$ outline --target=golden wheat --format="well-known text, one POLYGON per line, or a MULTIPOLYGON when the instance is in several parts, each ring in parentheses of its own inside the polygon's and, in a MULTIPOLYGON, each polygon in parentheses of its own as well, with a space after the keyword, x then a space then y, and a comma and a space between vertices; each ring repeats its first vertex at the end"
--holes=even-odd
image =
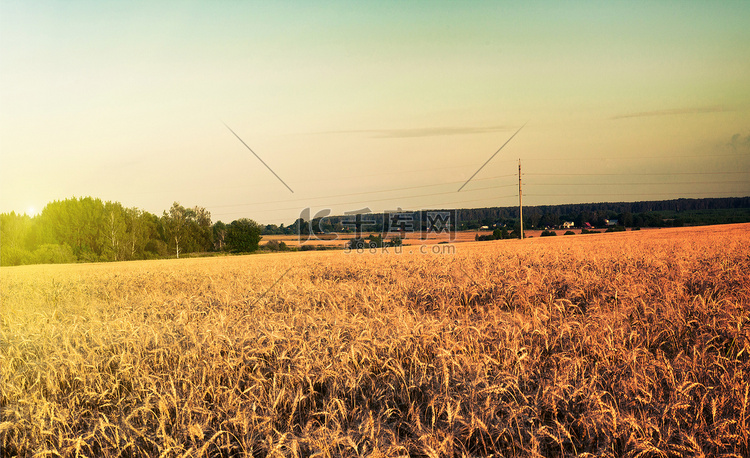
POLYGON ((311 252, 222 258, 79 265, 2 268, 0 333, 3 456, 488 456, 748 456, 750 452, 750 279, 750 225, 458 244, 455 254, 431 255, 407 247, 400 253, 311 252))

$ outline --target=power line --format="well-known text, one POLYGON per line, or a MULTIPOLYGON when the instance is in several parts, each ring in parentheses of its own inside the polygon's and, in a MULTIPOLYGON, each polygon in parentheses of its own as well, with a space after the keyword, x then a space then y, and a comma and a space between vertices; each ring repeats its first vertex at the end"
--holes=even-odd
MULTIPOLYGON (((409 170, 389 170, 385 172, 371 174, 351 176, 349 175, 344 176, 343 178, 349 180, 359 180, 362 178, 366 178, 382 176, 391 176, 397 174, 410 174, 430 172, 442 170, 454 170, 464 168, 474 167, 477 164, 458 164, 454 165, 427 169, 409 170)), ((297 183, 331 182, 331 177, 317 179, 297 181, 297 183)), ((500 160, 495 162, 501 162, 500 160)))
MULTIPOLYGON (((379 202, 393 200, 407 200, 426 197, 430 197, 440 195, 445 195, 456 194, 456 191, 449 191, 443 192, 425 194, 413 196, 401 196, 386 198, 360 200, 345 202, 329 203, 328 206, 335 206, 361 204, 372 202, 379 202)), ((258 210, 265 212, 300 210, 299 205, 294 207, 278 208, 263 210, 258 210)), ((512 185, 506 185, 486 187, 468 190, 465 192, 470 192, 495 189, 513 186, 516 184, 512 185)), ((217 216, 242 213, 245 211, 236 211, 238 212, 219 213, 214 215, 217 216)), ((486 200, 491 197, 487 197, 479 200, 486 200)), ((456 204, 461 202, 452 202, 456 204)), ((514 194, 509 197, 516 196, 514 194)))
MULTIPOLYGON (((452 185, 462 183, 462 181, 453 181, 455 182, 450 182, 427 185, 412 186, 392 189, 339 194, 333 195, 312 197, 306 198, 302 197, 275 201, 268 201, 239 204, 225 205, 217 205, 211 207, 213 208, 224 208, 245 206, 252 205, 258 205, 284 203, 298 201, 306 201, 342 197, 371 194, 392 192, 415 189, 452 185)), ((494 179, 511 177, 516 176, 513 174, 506 175, 502 175, 474 180, 477 181, 484 181, 494 179)), ((510 187, 516 185, 512 184, 510 185, 501 185, 497 187, 510 187)), ((467 191, 474 191, 479 189, 470 189, 467 191)), ((481 189, 490 189, 488 188, 478 188, 481 189)))
MULTIPOLYGON (((486 197, 486 198, 467 200, 447 202, 443 202, 443 203, 435 205, 423 205, 420 207, 434 209, 443 208, 447 204, 454 204, 476 202, 483 201, 485 202, 490 198, 486 197)), ((510 194, 512 195, 498 196, 492 196, 492 199, 517 197, 517 194, 510 194)), ((490 208, 492 207, 487 207, 490 208)))
MULTIPOLYGON (((303 197, 273 201, 267 201, 228 205, 218 205, 211 208, 253 207, 257 205, 288 204, 301 203, 295 206, 262 210, 256 208, 217 214, 217 216, 245 213, 249 211, 266 213, 271 212, 299 210, 301 205, 308 206, 315 201, 360 196, 369 196, 364 198, 344 202, 324 203, 326 207, 353 205, 369 206, 373 202, 383 202, 400 200, 411 201, 428 197, 450 195, 457 191, 435 192, 415 195, 371 198, 373 195, 447 186, 463 183, 464 187, 471 179, 467 182, 457 181, 424 185, 407 186, 396 188, 335 194, 305 198, 303 197)), ((534 172, 521 174, 519 169, 519 175, 531 177, 627 177, 716 176, 747 175, 749 171, 656 172, 605 172, 599 173, 587 172, 534 172)), ((540 187, 587 186, 655 186, 692 185, 696 186, 729 184, 746 184, 744 180, 677 181, 669 182, 664 181, 654 182, 643 181, 605 182, 551 183, 528 183, 524 180, 523 184, 540 187)), ((681 196, 697 194, 704 195, 726 195, 728 191, 695 192, 675 193, 663 192, 612 192, 608 193, 594 192, 544 194, 524 193, 526 197, 570 197, 593 196, 681 196)), ((665 159, 670 160, 686 158, 744 157, 744 154, 718 154, 709 156, 703 155, 663 156, 633 156, 625 158, 608 158, 604 157, 573 159, 567 158, 527 159, 531 161, 542 162, 586 160, 655 159, 665 159)), ((489 201, 519 196, 516 194, 502 196, 488 195, 484 198, 446 202, 442 199, 440 205, 418 206, 422 208, 445 208, 450 205, 489 201)), ((466 190, 469 192, 491 190, 513 187, 517 184, 503 184, 466 190)), ((396 170, 382 173, 352 177, 346 176, 345 179, 357 179, 370 176, 389 175, 414 172, 410 171, 396 170)), ((515 173, 476 179, 482 181, 514 177, 515 173)), ((464 165, 431 169, 440 170, 445 168, 458 169, 464 165)), ((499 151, 499 150, 474 174, 473 178, 499 151)), ((331 181, 323 179, 307 181, 331 181)))

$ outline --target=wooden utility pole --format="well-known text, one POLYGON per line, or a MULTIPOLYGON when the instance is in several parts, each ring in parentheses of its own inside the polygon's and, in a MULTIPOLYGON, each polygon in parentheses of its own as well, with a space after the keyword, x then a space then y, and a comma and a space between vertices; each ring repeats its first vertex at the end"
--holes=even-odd
POLYGON ((524 240, 523 225, 522 201, 522 193, 521 170, 521 162, 519 157, 518 166, 519 189, 519 205, 520 227, 520 239, 524 240))

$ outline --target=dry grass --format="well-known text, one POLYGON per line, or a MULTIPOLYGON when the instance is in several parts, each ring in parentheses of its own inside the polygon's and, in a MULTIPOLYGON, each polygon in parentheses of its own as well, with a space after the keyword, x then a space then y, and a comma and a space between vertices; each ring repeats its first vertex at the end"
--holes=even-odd
POLYGON ((360 456, 748 456, 750 452, 750 280, 750 225, 461 244, 455 255, 306 253, 110 264, 3 268, 0 355, 2 366, 2 455, 7 456, 360 456))
MULTIPOLYGON (((480 231, 459 231, 452 233, 443 232, 424 234, 420 231, 408 232, 403 234, 402 243, 405 245, 428 245, 442 243, 451 243, 474 242, 476 235, 484 236, 492 234, 493 230, 484 230, 480 231)), ((313 237, 308 240, 303 240, 305 245, 330 248, 337 247, 342 249, 355 237, 355 233, 342 233, 340 234, 324 234, 313 237)), ((262 239, 261 245, 273 240, 283 242, 290 247, 300 247, 300 239, 299 235, 264 235, 262 239)), ((400 237, 400 234, 391 232, 384 235, 384 241, 388 241, 394 238, 400 237)), ((534 237, 538 237, 542 230, 525 231, 525 233, 534 237)), ((366 238, 370 235, 383 235, 378 232, 372 232, 364 231, 360 236, 366 238)))

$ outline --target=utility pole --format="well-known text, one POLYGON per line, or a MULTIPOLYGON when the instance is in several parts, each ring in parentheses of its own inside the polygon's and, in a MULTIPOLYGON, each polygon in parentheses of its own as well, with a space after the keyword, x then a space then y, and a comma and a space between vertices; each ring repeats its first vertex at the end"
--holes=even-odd
POLYGON ((520 239, 522 240, 524 239, 523 226, 522 199, 522 193, 521 170, 521 162, 519 157, 518 163, 518 167, 519 189, 519 205, 520 227, 520 239))

